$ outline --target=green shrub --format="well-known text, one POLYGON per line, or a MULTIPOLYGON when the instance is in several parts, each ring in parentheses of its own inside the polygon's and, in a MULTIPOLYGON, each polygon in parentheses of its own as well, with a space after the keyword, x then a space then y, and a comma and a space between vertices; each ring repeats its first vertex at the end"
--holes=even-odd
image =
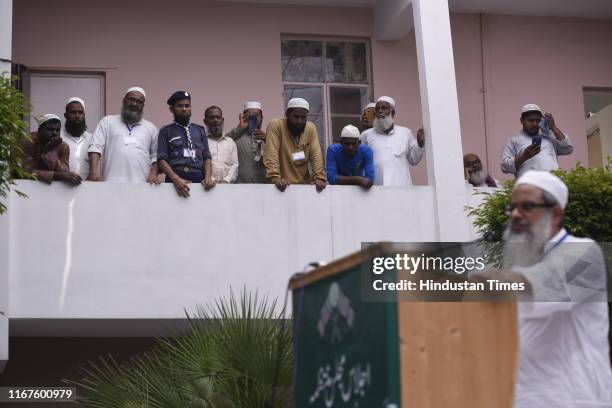
MULTIPOLYGON (((6 211, 6 204, 2 202, 8 196, 11 186, 15 184, 13 178, 28 178, 31 176, 21 168, 21 147, 24 141, 29 137, 28 124, 24 119, 30 111, 30 106, 23 94, 13 87, 10 79, 0 75, 0 215, 6 211)), ((20 196, 24 196, 21 192, 17 191, 20 196)))
MULTIPOLYGON (((580 237, 587 237, 599 242, 612 242, 612 162, 609 158, 607 165, 603 168, 586 168, 578 164, 572 171, 558 170, 553 172, 565 182, 569 191, 569 200, 565 212, 565 228, 573 235, 580 237)), ((508 218, 505 214, 505 208, 510 202, 514 181, 507 181, 500 190, 493 193, 479 193, 487 196, 477 208, 469 208, 469 214, 475 217, 474 224, 477 230, 484 238, 483 246, 489 255, 489 261, 499 266, 500 262, 502 237, 508 218)))
POLYGON ((287 407, 291 395, 292 343, 290 327, 282 323, 284 313, 276 311, 276 303, 244 292, 238 300, 232 293, 228 299, 221 299, 205 308, 199 308, 194 318, 190 318, 188 330, 165 339, 158 339, 155 350, 132 357, 128 363, 120 364, 111 358, 103 359, 82 368, 83 378, 65 381, 77 387, 81 406, 93 408, 236 408, 287 407))
MULTIPOLYGON (((607 165, 603 168, 586 168, 578 164, 572 171, 558 170, 553 172, 565 182, 569 191, 569 200, 565 212, 565 228, 573 235, 580 237, 588 237, 598 242, 612 242, 612 161, 608 160, 607 165)), ((475 217, 474 224, 479 232, 490 241, 501 241, 503 232, 508 219, 505 213, 505 208, 510 202, 514 181, 507 181, 501 189, 493 193, 479 193, 487 196, 478 207, 469 209, 469 214, 475 217)))

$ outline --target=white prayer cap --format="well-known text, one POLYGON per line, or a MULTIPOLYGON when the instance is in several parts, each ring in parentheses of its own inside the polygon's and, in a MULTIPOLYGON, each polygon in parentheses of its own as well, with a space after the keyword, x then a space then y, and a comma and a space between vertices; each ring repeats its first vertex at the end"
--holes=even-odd
POLYGON ((85 109, 85 105, 84 100, 78 97, 72 97, 70 98, 69 98, 66 104, 68 105, 69 104, 73 102, 77 102, 81 104, 83 108, 84 109, 85 109))
POLYGON ((257 109, 262 110, 262 105, 260 102, 256 101, 250 101, 243 104, 243 111, 245 111, 249 109, 257 109))
POLYGON ((519 185, 526 184, 535 186, 551 194, 558 202, 562 209, 566 207, 568 199, 568 189, 564 182, 556 176, 546 171, 542 171, 530 170, 523 174, 517 181, 515 185, 515 190, 519 185))
POLYGON ((535 111, 540 112, 542 115, 543 113, 539 106, 535 104, 525 104, 521 109, 521 114, 528 112, 535 111))
POLYGON ((349 124, 344 127, 341 133, 341 138, 354 138, 359 139, 360 137, 360 133, 357 127, 354 126, 349 124))
POLYGON ((131 87, 125 92, 125 96, 126 95, 131 92, 137 92, 141 93, 146 99, 146 94, 143 88, 135 86, 133 87, 131 87))
POLYGON ((392 108, 393 109, 395 109, 396 106, 395 101, 393 98, 387 96, 383 96, 379 98, 378 97, 377 103, 380 102, 385 102, 389 104, 392 108))
POLYGON ((372 102, 373 103, 368 103, 364 108, 364 110, 371 109, 369 108, 374 109, 376 105, 376 104, 372 102))
POLYGON ((40 126, 44 123, 51 120, 56 120, 61 122, 61 120, 59 116, 54 114, 45 114, 41 116, 40 116, 38 121, 38 125, 40 126))
POLYGON ((287 109, 296 108, 301 108, 305 109, 309 112, 309 104, 305 99, 301 98, 293 98, 288 101, 287 105, 287 109))

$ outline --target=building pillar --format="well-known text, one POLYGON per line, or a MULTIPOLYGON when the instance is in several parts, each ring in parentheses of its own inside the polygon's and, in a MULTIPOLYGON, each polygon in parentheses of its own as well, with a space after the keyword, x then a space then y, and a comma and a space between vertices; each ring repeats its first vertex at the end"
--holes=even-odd
POLYGON ((419 72, 420 90, 424 126, 426 130, 426 146, 429 184, 434 186, 435 194, 435 208, 438 225, 439 241, 460 242, 469 240, 469 223, 464 209, 467 203, 462 158, 462 148, 457 93, 448 0, 412 0, 412 4, 419 72))
POLYGON ((0 0, 0 74, 4 75, 6 71, 10 77, 11 70, 12 50, 12 26, 13 0, 0 0))

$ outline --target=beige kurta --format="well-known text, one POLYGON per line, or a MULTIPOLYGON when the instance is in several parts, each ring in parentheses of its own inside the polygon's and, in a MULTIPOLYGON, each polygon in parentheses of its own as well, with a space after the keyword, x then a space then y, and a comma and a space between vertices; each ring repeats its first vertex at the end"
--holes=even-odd
POLYGON ((291 184, 300 184, 309 183, 314 179, 326 182, 326 177, 321 150, 315 125, 308 121, 306 126, 297 143, 290 133, 286 123, 286 119, 276 119, 268 124, 266 131, 266 143, 263 160, 267 171, 267 177, 271 182, 275 182, 282 178, 286 180, 291 184), (304 159, 294 161, 293 153, 304 151, 304 159), (313 173, 309 174, 309 163, 313 173))

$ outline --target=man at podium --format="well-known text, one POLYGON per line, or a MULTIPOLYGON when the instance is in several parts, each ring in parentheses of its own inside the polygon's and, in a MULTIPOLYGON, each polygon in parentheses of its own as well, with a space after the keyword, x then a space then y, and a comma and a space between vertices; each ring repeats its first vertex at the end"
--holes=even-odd
POLYGON ((518 305, 520 345, 519 370, 516 385, 515 408, 556 407, 612 407, 612 374, 610 366, 608 339, 608 314, 606 284, 606 269, 601 249, 593 240, 571 236, 563 227, 564 210, 568 201, 568 188, 558 177, 543 171, 529 171, 518 179, 507 211, 510 221, 504 236, 504 269, 508 279, 523 280, 532 293, 518 305))

